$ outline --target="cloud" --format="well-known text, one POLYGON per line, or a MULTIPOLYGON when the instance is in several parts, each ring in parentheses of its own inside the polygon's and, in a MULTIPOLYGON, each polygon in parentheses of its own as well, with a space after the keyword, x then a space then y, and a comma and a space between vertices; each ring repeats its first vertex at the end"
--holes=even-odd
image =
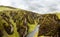
POLYGON ((60 0, 0 0, 0 5, 4 5, 11 6, 23 9, 32 11, 43 14, 48 13, 50 13, 56 11, 60 11, 60 0))
POLYGON ((10 0, 0 0, 0 5, 4 5, 9 6, 11 5, 10 0))

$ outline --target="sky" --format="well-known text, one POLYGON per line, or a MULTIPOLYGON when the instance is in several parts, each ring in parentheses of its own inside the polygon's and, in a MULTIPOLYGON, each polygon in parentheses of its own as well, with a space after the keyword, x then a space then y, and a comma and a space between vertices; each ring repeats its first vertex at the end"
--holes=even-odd
POLYGON ((36 13, 44 14, 48 13, 52 13, 53 12, 54 13, 58 11, 60 12, 60 0, 0 0, 0 5, 10 6, 23 9, 25 10, 32 11, 36 13))

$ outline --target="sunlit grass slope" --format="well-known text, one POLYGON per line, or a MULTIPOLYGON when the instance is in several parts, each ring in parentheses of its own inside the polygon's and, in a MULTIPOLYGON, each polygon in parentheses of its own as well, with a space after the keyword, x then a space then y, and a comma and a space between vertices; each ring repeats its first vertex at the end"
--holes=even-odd
MULTIPOLYGON (((12 35, 8 35, 4 30, 3 33, 4 31, 4 36, 2 37, 19 37, 19 35, 17 31, 16 25, 17 24, 13 22, 12 17, 10 17, 11 24, 12 22, 14 26, 14 32, 16 32, 12 35)), ((20 9, 11 7, 5 6, 0 6, 0 11, 7 10, 11 10, 15 11, 18 10, 22 10, 20 9)), ((37 24, 38 23, 32 24, 28 23, 29 28, 28 33, 32 32, 36 26, 37 24)), ((56 14, 59 18, 60 20, 60 13, 56 13, 56 14)), ((38 36, 38 32, 33 36, 36 37, 38 36)), ((0 21, 2 21, 3 22, 4 21, 0 16, 0 21)), ((26 10, 21 11, 24 12, 26 10)), ((10 15, 8 14, 7 14, 8 16, 10 15)), ((28 10, 27 12, 29 12, 28 10)), ((1 11, 0 13, 1 15, 1 11)), ((0 23, 1 25, 1 22, 0 23)), ((1 27, 0 26, 0 28, 1 28, 1 27)), ((42 37, 43 37, 43 36, 42 35, 42 37)))
MULTIPOLYGON (((10 35, 9 35, 4 31, 6 30, 3 31, 4 35, 3 37, 19 37, 19 35, 17 31, 16 25, 17 24, 13 22, 12 17, 10 17, 10 20, 11 22, 14 26, 14 34, 10 35)), ((0 6, 0 11, 9 10, 14 10, 12 11, 20 10, 20 12, 22 9, 15 8, 6 6, 0 6)), ((32 24, 28 23, 29 28, 28 33, 32 32, 36 26, 37 24, 38 23, 32 24)), ((23 13, 25 10, 22 11, 23 13)), ((8 12, 7 15, 9 16, 8 12)), ((4 20, 2 22, 5 20, 1 19, 0 20, 4 20)), ((27 12, 29 12, 28 10, 27 12)), ((0 13, 1 15, 1 11, 0 13)), ((1 24, 1 23, 0 22, 0 24, 1 24)))
MULTIPOLYGON (((16 32, 12 35, 8 35, 4 30, 3 33, 4 33, 3 37, 19 37, 19 36, 16 30, 16 25, 13 21, 12 19, 9 20, 13 23, 14 27, 14 32, 16 32)), ((18 10, 16 8, 5 6, 0 6, 0 11, 7 10, 18 10)), ((1 21, 1 17, 0 19, 1 21)), ((1 13, 0 12, 0 14, 1 14, 1 13)), ((0 21, 0 23, 1 23, 1 22, 0 21)))

